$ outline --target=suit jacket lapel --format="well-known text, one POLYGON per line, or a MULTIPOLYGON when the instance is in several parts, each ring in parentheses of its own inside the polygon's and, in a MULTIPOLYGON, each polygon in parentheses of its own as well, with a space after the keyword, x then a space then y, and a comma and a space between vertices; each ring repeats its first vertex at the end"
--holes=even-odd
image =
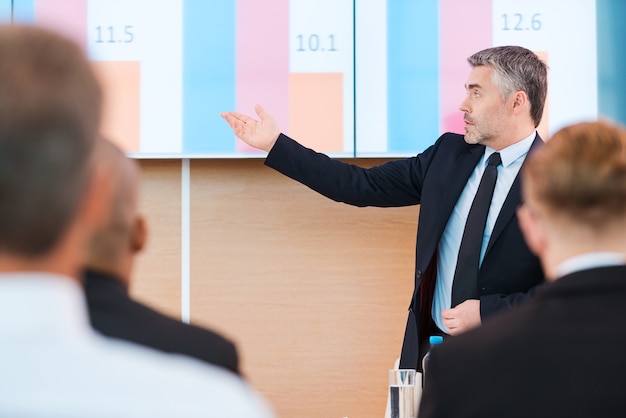
MULTIPOLYGON (((521 168, 515 179, 499 214, 493 229, 486 251, 485 257, 499 236, 503 231, 508 223, 514 215, 518 207, 522 203, 521 192, 521 168)), ((538 133, 530 148, 529 153, 541 145, 543 142, 538 133)), ((525 162, 525 160, 522 164, 522 168, 525 162)))
POLYGON ((418 224, 418 235, 425 244, 418 254, 418 267, 425 268, 432 258, 443 233, 449 217, 467 181, 484 152, 484 146, 478 146, 470 148, 467 152, 460 154, 453 164, 444 169, 448 171, 442 171, 437 173, 439 183, 435 189, 441 191, 440 199, 436 202, 431 200, 429 205, 423 204, 421 210, 420 219, 432 219, 437 221, 426 224, 418 224))
POLYGON ((455 174, 449 178, 454 179, 448 186, 444 188, 445 191, 441 202, 440 211, 440 218, 447 220, 443 224, 444 228, 458 199, 466 185, 468 180, 473 172, 480 159, 484 153, 485 146, 479 146, 477 147, 472 147, 467 153, 460 155, 453 170, 455 174))
POLYGON ((444 192, 440 203, 437 207, 438 212, 437 231, 437 235, 432 242, 438 243, 453 210, 460 196, 476 166, 484 153, 484 146, 473 147, 466 153, 459 155, 455 165, 452 169, 454 174, 450 176, 442 176, 442 179, 446 179, 451 182, 441 188, 444 192))

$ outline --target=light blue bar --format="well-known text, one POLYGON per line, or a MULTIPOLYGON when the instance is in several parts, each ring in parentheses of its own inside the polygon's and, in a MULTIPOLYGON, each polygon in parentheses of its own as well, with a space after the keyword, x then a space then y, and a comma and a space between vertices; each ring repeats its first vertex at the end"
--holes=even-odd
POLYGON ((12 9, 12 4, 11 0, 0 0, 0 23, 10 23, 11 21, 12 9))
POLYGON ((183 19, 183 153, 225 153, 232 154, 235 150, 234 136, 228 125, 218 114, 223 111, 235 110, 235 0, 208 1, 204 0, 187 0, 184 2, 183 19))
POLYGON ((34 23, 35 17, 35 0, 13 0, 13 22, 15 23, 30 24, 34 23))
POLYGON ((626 125, 626 48, 624 42, 626 38, 626 30, 624 26, 626 19, 626 2, 622 0, 597 0, 597 48, 598 70, 598 112, 601 117, 606 117, 626 125))
POLYGON ((390 154, 422 151, 434 142, 439 135, 439 49, 438 0, 387 0, 387 27, 388 111, 388 150, 390 154))

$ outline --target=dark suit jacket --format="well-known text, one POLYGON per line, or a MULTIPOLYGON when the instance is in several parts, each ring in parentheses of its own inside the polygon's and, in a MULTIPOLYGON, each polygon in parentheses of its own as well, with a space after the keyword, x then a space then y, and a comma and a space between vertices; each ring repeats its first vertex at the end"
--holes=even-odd
POLYGON ((626 410, 626 297, 626 266, 590 269, 571 274, 544 286, 527 303, 487 321, 482 327, 446 341, 432 350, 425 376, 424 389, 419 418, 479 417, 483 418, 518 417, 569 417, 623 417, 626 410))
MULTIPOLYGON (((419 360, 424 353, 419 352, 420 343, 426 339, 432 323, 431 309, 436 273, 436 251, 449 217, 466 183, 484 152, 485 146, 467 144, 462 135, 448 133, 441 136, 436 143, 416 157, 393 161, 368 169, 345 163, 307 149, 284 135, 280 135, 264 163, 333 200, 359 206, 395 207, 420 204, 416 251, 415 288, 409 311, 400 364, 400 368, 419 368, 419 360)), ((521 202, 520 181, 519 176, 515 180, 497 219, 478 277, 481 311, 483 319, 526 298, 528 290, 543 282, 544 278, 539 261, 529 250, 520 231, 515 211, 521 202)), ((541 145, 542 140, 537 136, 531 148, 541 145)))
POLYGON ((97 272, 88 270, 85 275, 85 287, 90 319, 93 328, 107 336, 129 341, 170 353, 176 353, 190 356, 227 369, 239 375, 238 362, 238 357, 235 345, 224 337, 210 330, 195 326, 186 324, 162 314, 131 299, 123 285, 117 280, 97 272))

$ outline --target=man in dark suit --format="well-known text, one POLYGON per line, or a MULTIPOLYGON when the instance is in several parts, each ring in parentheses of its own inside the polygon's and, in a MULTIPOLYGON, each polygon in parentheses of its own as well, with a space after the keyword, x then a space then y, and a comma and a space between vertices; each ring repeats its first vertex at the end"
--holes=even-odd
POLYGON ((562 129, 540 150, 531 156, 523 168, 525 204, 519 209, 519 219, 530 248, 538 254, 550 283, 539 290, 527 303, 488 321, 480 328, 446 341, 430 353, 419 417, 622 417, 626 408, 626 329, 623 322, 626 317, 626 135, 626 129, 602 122, 576 124, 562 129))
POLYGON ((542 142, 535 130, 541 119, 547 91, 547 67, 535 54, 525 48, 509 46, 492 48, 478 52, 468 59, 473 68, 465 85, 467 96, 460 106, 465 122, 465 136, 446 133, 424 152, 412 158, 394 161, 368 169, 331 159, 304 147, 281 133, 276 123, 260 105, 256 109, 260 121, 235 112, 226 112, 222 114, 237 136, 250 145, 269 152, 265 164, 334 200, 354 205, 388 207, 420 204, 416 254, 415 288, 411 302, 400 362, 400 368, 420 368, 420 360, 428 346, 425 342, 430 334, 458 334, 479 325, 481 320, 526 298, 528 292, 544 281, 539 261, 528 249, 519 230, 515 209, 521 203, 518 172, 529 150, 542 142), (471 223, 472 237, 465 240, 464 233, 471 206, 473 213, 481 212, 480 221, 471 223), (488 172, 490 186, 482 188, 480 211, 472 209, 483 176, 488 172))
POLYGON ((111 166, 110 172, 115 176, 115 186, 110 218, 107 224, 94 235, 88 253, 87 269, 85 275, 85 287, 90 318, 93 327, 104 335, 130 341, 166 352, 184 354, 223 367, 239 375, 238 357, 235 345, 223 336, 207 329, 182 323, 142 304, 129 297, 128 290, 132 266, 136 254, 143 249, 146 239, 146 227, 144 218, 137 211, 139 180, 139 171, 134 161, 126 158, 122 152, 110 142, 100 148, 97 158, 111 166))

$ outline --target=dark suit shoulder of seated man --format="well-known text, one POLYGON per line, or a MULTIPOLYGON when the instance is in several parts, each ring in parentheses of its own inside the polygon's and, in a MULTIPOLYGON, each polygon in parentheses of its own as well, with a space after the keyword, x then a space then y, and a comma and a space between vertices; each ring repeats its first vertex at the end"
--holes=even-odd
POLYGON ((92 236, 87 252, 84 280, 90 320, 93 328, 107 336, 130 341, 166 352, 191 356, 239 374, 238 355, 235 344, 222 335, 208 329, 183 323, 134 300, 129 295, 132 268, 136 257, 144 248, 148 236, 146 221, 138 209, 140 181, 140 170, 135 161, 127 158, 121 150, 107 140, 108 145, 98 156, 99 160, 106 159, 114 169, 110 172, 114 179, 109 220, 92 236))
POLYGON ((132 299, 119 279, 93 270, 87 270, 84 276, 87 301, 91 324, 94 329, 107 336, 121 339, 152 347, 165 352, 188 355, 215 365, 221 366, 239 375, 238 356, 235 344, 223 336, 206 328, 183 323, 132 299))

